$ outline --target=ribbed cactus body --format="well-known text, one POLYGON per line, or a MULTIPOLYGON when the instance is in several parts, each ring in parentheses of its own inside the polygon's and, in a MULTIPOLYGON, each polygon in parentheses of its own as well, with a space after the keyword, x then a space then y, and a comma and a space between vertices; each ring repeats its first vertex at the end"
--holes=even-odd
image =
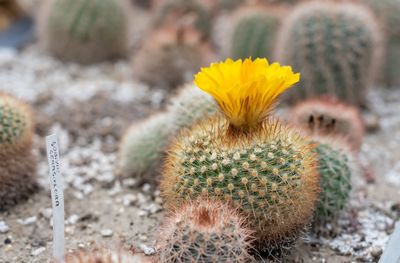
POLYGON ((379 36, 373 17, 361 6, 347 4, 323 3, 308 3, 298 7, 287 20, 280 34, 277 55, 280 62, 291 65, 302 73, 300 87, 289 92, 289 99, 294 100, 326 94, 335 96, 342 100, 358 106, 366 106, 366 92, 375 74, 374 68, 378 63, 376 56, 378 52, 377 40, 379 36))
POLYGON ((57 0, 53 1, 49 1, 49 5, 45 9, 41 19, 43 19, 41 26, 42 40, 45 47, 53 55, 63 60, 69 61, 73 61, 85 64, 98 62, 109 59, 115 58, 125 54, 127 50, 127 36, 128 26, 127 17, 121 1, 115 0, 57 0))
POLYGON ((228 123, 223 118, 215 117, 199 124, 188 131, 184 131, 171 145, 161 183, 161 189, 166 202, 167 206, 178 206, 186 200, 193 200, 201 196, 229 201, 246 216, 255 233, 258 242, 263 250, 272 251, 278 245, 297 235, 308 221, 313 212, 314 202, 317 196, 318 180, 314 169, 315 163, 314 157, 307 142, 300 137, 297 133, 274 121, 267 121, 262 128, 248 136, 231 136, 227 133, 228 123))
POLYGON ((32 114, 29 107, 25 104, 10 96, 0 93, 0 184, 0 211, 3 211, 15 205, 20 201, 29 197, 37 188, 36 177, 35 173, 36 167, 36 161, 32 154, 32 139, 34 126, 33 125, 32 114))
POLYGON ((376 14, 383 24, 386 36, 386 51, 384 63, 383 80, 387 86, 400 86, 400 30, 399 26, 400 22, 400 0, 364 0, 373 10, 376 14))
POLYGON ((173 212, 173 214, 168 216, 163 225, 160 232, 160 238, 158 242, 159 259, 161 263, 178 262, 227 262, 231 263, 247 262, 251 262, 252 258, 249 254, 251 237, 251 231, 245 227, 244 220, 236 211, 231 209, 225 204, 213 201, 201 201, 187 204, 173 212))
POLYGON ((279 22, 277 17, 267 12, 255 12, 244 17, 238 22, 234 31, 232 41, 232 47, 231 54, 234 59, 242 58, 243 59, 250 57, 255 58, 271 57, 272 56, 275 43, 275 37, 279 22))
POLYGON ((118 160, 117 173, 125 177, 134 176, 143 179, 154 179, 154 175, 151 173, 156 171, 159 167, 170 137, 173 132, 172 121, 171 115, 167 113, 159 113, 137 124, 134 124, 126 131, 120 144, 118 160))
POLYGON ((352 186, 351 185, 352 168, 351 164, 350 153, 336 144, 336 145, 324 142, 318 143, 314 150, 317 155, 319 161, 318 168, 318 172, 320 176, 320 180, 321 192, 319 197, 315 214, 316 221, 325 222, 334 219, 338 214, 347 204, 352 186))

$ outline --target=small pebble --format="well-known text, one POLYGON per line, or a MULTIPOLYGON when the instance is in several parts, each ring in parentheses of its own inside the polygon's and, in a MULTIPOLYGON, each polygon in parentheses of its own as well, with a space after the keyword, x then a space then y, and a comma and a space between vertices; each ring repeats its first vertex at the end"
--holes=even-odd
POLYGON ((30 217, 23 220, 21 219, 17 219, 17 222, 20 224, 25 225, 29 225, 35 223, 37 221, 37 217, 35 216, 31 217, 30 217))
POLYGON ((45 247, 41 247, 37 249, 32 251, 31 254, 33 256, 37 256, 45 251, 46 249, 45 247))
POLYGON ((148 255, 152 255, 156 253, 156 249, 152 247, 150 247, 144 244, 142 244, 141 243, 140 248, 144 253, 144 254, 150 256, 148 255))
POLYGON ((9 237, 8 237, 4 240, 4 244, 7 245, 12 243, 12 239, 9 237))
POLYGON ((383 252, 381 247, 375 247, 377 246, 373 247, 372 247, 370 252, 372 257, 376 259, 380 257, 382 253, 383 252))
POLYGON ((113 231, 110 229, 105 229, 101 230, 101 235, 104 237, 111 237, 113 235, 113 231))
POLYGON ((4 221, 0 221, 0 233, 6 233, 8 232, 10 228, 9 227, 4 221))

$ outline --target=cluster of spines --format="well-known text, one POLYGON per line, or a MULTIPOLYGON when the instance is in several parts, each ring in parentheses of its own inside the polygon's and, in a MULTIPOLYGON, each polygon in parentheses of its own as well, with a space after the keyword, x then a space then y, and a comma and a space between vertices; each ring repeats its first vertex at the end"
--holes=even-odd
POLYGON ((84 64, 89 64, 119 57, 125 54, 127 50, 128 32, 128 18, 124 10, 123 1, 113 0, 78 0, 74 1, 64 0, 49 1, 43 9, 43 13, 40 17, 40 25, 41 41, 44 47, 53 55, 63 60, 78 62, 84 64))
POLYGON ((366 90, 371 84, 375 75, 375 70, 379 63, 380 48, 379 43, 380 35, 373 17, 368 10, 359 5, 339 3, 318 3, 314 2, 304 4, 297 7, 283 25, 277 45, 277 56, 279 61, 290 64, 301 72, 301 88, 294 89, 288 98, 293 100, 327 94, 335 96, 342 100, 358 106, 366 106, 366 90))
POLYGON ((252 232, 246 227, 244 218, 226 204, 220 202, 207 200, 196 200, 198 201, 188 203, 177 209, 167 217, 162 226, 158 243, 159 259, 161 263, 178 262, 251 262, 253 259, 248 252, 251 250, 252 232))

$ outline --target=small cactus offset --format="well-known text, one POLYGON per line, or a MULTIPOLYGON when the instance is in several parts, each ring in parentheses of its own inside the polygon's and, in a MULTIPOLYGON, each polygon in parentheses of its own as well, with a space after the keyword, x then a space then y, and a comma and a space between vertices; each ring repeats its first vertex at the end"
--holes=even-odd
POLYGON ((27 199, 30 195, 38 189, 36 178, 36 161, 31 151, 32 145, 32 139, 34 127, 31 110, 28 106, 15 98, 0 92, 0 184, 0 211, 4 211, 13 206, 23 199, 27 199))
POLYGON ((324 3, 314 2, 301 5, 296 8, 283 26, 278 41, 277 59, 282 62, 290 64, 296 69, 300 70, 302 74, 301 89, 295 89, 287 98, 292 101, 326 94, 337 97, 341 100, 357 106, 366 107, 366 91, 371 85, 375 75, 375 70, 379 64, 380 47, 379 43, 380 35, 373 16, 362 5, 339 3, 324 3))
POLYGON ((319 161, 318 168, 318 172, 320 176, 320 180, 321 192, 317 203, 317 207, 315 213, 315 218, 317 223, 322 223, 332 221, 347 204, 352 186, 351 183, 351 178, 353 174, 357 172, 357 168, 353 159, 353 154, 346 146, 345 142, 333 137, 316 137, 314 141, 316 144, 314 151, 317 155, 319 161))
POLYGON ((384 25, 384 29, 386 37, 386 48, 385 61, 383 73, 383 80, 386 85, 390 87, 393 86, 400 86, 400 26, 399 28, 400 20, 400 0, 364 0, 373 10, 379 18, 384 25))
POLYGON ((252 233, 245 225, 245 221, 237 212, 221 202, 203 200, 189 203, 178 209, 168 216, 163 225, 160 232, 160 239, 158 242, 159 262, 163 263, 196 262, 211 263, 224 262, 231 263, 252 262, 252 258, 249 254, 249 250, 251 249, 252 233))
POLYGON ((187 200, 192 200, 204 196, 211 199, 226 200, 246 216, 249 224, 255 232, 256 243, 259 248, 272 254, 283 252, 276 249, 279 245, 294 240, 308 223, 312 214, 318 191, 318 179, 315 168, 316 160, 307 139, 300 136, 296 131, 267 116, 278 95, 298 81, 299 75, 293 73, 289 67, 282 67, 276 63, 269 65, 266 59, 257 59, 253 62, 249 59, 233 61, 228 59, 224 62, 211 64, 210 68, 204 68, 195 78, 196 85, 214 97, 225 116, 213 116, 184 131, 171 143, 161 183, 161 191, 168 207, 180 206, 187 200), (279 79, 281 86, 276 90, 274 84, 279 79))
POLYGON ((168 113, 159 113, 137 124, 136 123, 127 129, 120 143, 117 168, 117 174, 126 177, 134 176, 143 179, 153 178, 151 173, 156 171, 160 167, 162 158, 169 141, 169 139, 174 129, 172 126, 173 122, 173 117, 168 113))
POLYGON ((340 102, 334 98, 324 97, 322 98, 316 98, 307 100, 299 103, 292 108, 289 114, 291 122, 307 130, 311 135, 316 134, 334 135, 342 137, 347 140, 348 144, 352 146, 351 148, 359 152, 362 144, 364 133, 364 125, 359 110, 353 106, 340 102))
POLYGON ((152 261, 141 256, 135 255, 131 255, 130 253, 123 251, 111 251, 104 248, 99 248, 101 249, 96 249, 92 251, 79 251, 72 253, 67 254, 63 262, 68 263, 149 263, 152 261))
POLYGON ((86 64, 94 63, 116 58, 125 55, 127 50, 128 32, 128 19, 123 6, 123 1, 117 0, 53 0, 48 2, 48 4, 42 11, 40 26, 41 40, 44 47, 50 53, 61 60, 70 61, 86 64))
POLYGON ((260 11, 258 12, 254 12, 243 17, 239 20, 233 33, 232 42, 231 54, 234 59, 242 58, 243 59, 250 57, 255 58, 271 57, 273 53, 276 32, 279 24, 279 18, 272 13, 260 11))
POLYGON ((147 84, 152 87, 156 87, 164 89, 174 89, 190 80, 192 75, 203 65, 208 58, 208 50, 200 43, 196 32, 181 28, 163 28, 157 30, 150 35, 140 50, 133 58, 133 74, 138 80, 147 84))

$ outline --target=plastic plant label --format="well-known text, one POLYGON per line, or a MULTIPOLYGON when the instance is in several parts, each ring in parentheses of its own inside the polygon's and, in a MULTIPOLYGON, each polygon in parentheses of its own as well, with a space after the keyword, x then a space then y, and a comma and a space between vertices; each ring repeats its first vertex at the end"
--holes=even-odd
POLYGON ((64 207, 63 184, 63 179, 61 175, 60 168, 59 149, 58 142, 58 138, 56 134, 53 134, 46 137, 47 156, 48 160, 49 170, 49 176, 51 192, 52 203, 53 225, 53 255, 54 259, 58 262, 63 262, 64 260, 65 245, 64 232, 64 207))

